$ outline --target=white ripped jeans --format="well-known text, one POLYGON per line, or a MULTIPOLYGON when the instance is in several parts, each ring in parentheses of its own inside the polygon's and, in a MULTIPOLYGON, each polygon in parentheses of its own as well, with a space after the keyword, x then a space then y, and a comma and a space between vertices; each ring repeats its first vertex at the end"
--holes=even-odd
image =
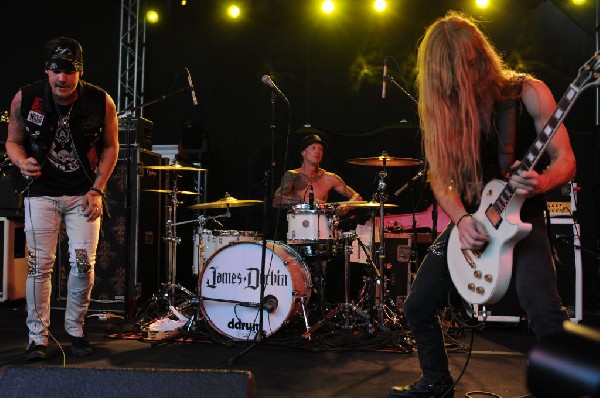
POLYGON ((29 329, 29 342, 44 345, 48 345, 48 333, 46 328, 50 326, 50 298, 52 287, 51 277, 56 257, 57 244, 62 219, 64 221, 69 242, 69 256, 70 270, 67 285, 67 299, 65 317, 65 329, 70 336, 83 337, 83 326, 90 300, 91 290, 94 283, 94 268, 100 229, 100 218, 90 223, 81 208, 83 196, 69 196, 53 197, 45 196, 43 197, 29 197, 24 199, 25 223, 25 231, 28 249, 28 275, 26 284, 27 318, 26 322, 29 329))

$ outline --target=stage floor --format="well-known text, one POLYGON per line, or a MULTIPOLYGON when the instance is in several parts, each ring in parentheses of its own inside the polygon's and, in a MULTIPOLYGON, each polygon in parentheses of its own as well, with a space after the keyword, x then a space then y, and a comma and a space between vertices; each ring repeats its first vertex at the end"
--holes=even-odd
MULTIPOLYGON (((64 310, 53 309, 51 330, 65 352, 64 365, 68 367, 126 369, 230 369, 251 371, 255 379, 259 397, 386 397, 391 385, 412 383, 420 374, 416 353, 413 349, 411 336, 401 317, 396 324, 387 323, 388 331, 358 327, 353 330, 343 330, 335 324, 328 324, 313 332, 310 340, 302 336, 305 321, 294 320, 246 351, 252 343, 234 341, 210 328, 201 320, 193 323, 197 330, 184 341, 158 342, 146 339, 134 322, 115 318, 100 320, 98 316, 89 317, 87 324, 88 335, 94 349, 93 356, 81 358, 71 355, 67 336, 63 329, 64 310)), ((453 378, 460 376, 467 360, 470 342, 473 336, 471 357, 457 388, 456 398, 470 391, 487 391, 503 397, 520 397, 529 394, 526 384, 526 371, 528 351, 536 341, 535 336, 519 325, 488 322, 483 330, 473 331, 450 325, 446 333, 453 378)), ((63 367, 63 356, 57 344, 52 342, 49 347, 47 360, 39 362, 26 362, 23 357, 27 342, 24 302, 0 302, 0 362, 1 366, 36 367, 63 367)))

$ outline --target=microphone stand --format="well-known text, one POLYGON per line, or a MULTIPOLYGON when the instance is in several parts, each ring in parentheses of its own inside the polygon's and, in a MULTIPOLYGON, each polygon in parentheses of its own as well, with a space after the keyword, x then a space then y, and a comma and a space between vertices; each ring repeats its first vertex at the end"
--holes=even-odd
POLYGON ((266 337, 266 334, 263 329, 264 321, 264 307, 265 285, 266 279, 265 272, 268 218, 271 194, 271 182, 275 163, 274 156, 274 136, 276 127, 275 122, 275 108, 276 92, 272 88, 271 97, 271 105, 272 121, 270 126, 271 136, 271 160, 269 169, 265 171, 263 180, 264 186, 263 217, 263 231, 262 248, 261 267, 259 277, 260 282, 259 305, 259 328, 255 336, 255 342, 251 345, 247 347, 234 357, 227 361, 227 365, 231 366, 239 359, 263 342, 266 337))

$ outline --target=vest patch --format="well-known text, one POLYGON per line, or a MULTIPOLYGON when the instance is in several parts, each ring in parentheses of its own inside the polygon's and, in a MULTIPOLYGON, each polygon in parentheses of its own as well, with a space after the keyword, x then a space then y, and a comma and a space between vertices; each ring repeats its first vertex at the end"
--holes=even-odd
POLYGON ((37 125, 40 126, 42 125, 44 120, 45 116, 44 114, 41 114, 32 110, 30 110, 28 114, 27 121, 37 125))

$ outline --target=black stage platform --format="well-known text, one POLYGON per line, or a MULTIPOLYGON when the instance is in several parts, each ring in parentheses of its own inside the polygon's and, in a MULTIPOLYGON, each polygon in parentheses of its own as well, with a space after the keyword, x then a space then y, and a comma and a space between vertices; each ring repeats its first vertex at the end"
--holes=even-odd
MULTIPOLYGON (((92 356, 81 358, 71 355, 67 336, 63 329, 64 310, 53 309, 51 330, 65 352, 64 358, 58 345, 52 341, 48 351, 49 356, 45 361, 29 363, 23 357, 27 342, 24 301, 0 303, 0 366, 33 368, 42 367, 58 368, 121 369, 150 369, 167 371, 174 369, 248 371, 253 375, 259 397, 385 397, 391 385, 412 382, 419 377, 420 372, 410 333, 400 315, 396 324, 387 322, 388 331, 361 327, 344 330, 333 323, 325 325, 312 333, 310 340, 301 335, 306 331, 303 318, 293 319, 248 351, 240 355, 251 343, 232 341, 228 336, 218 333, 201 319, 192 323, 196 330, 181 339, 171 341, 146 339, 140 330, 141 318, 129 321, 109 315, 109 319, 102 320, 97 312, 90 312, 87 323, 88 335, 95 351, 92 356)), ((464 328, 449 318, 447 322, 447 341, 453 377, 459 377, 468 358, 469 345, 473 337, 472 353, 467 367, 457 387, 456 397, 463 397, 467 392, 486 391, 504 397, 521 397, 529 395, 526 383, 527 362, 529 349, 536 343, 536 339, 523 325, 489 322, 481 329, 464 328)), ((185 388, 173 377, 173 396, 181 396, 185 388)), ((114 396, 127 396, 125 385, 114 385, 114 396)), ((199 393, 189 392, 189 396, 206 396, 199 393)), ((0 396, 12 396, 5 390, 0 396)))

